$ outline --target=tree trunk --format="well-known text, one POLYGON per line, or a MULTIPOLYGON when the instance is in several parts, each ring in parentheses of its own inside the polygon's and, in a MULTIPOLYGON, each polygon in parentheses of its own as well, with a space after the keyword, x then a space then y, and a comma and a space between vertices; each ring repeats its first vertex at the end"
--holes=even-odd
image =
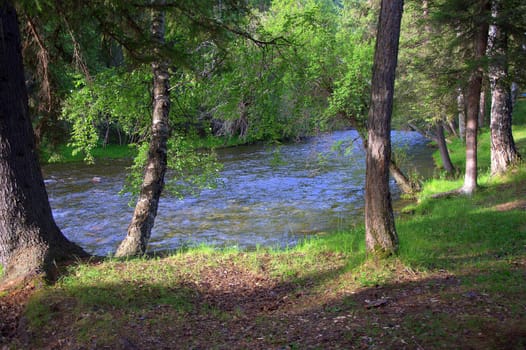
POLYGON ((400 190, 405 194, 413 194, 417 193, 421 189, 418 183, 414 183, 409 179, 392 159, 391 160, 389 166, 390 175, 391 175, 397 184, 400 190))
POLYGON ((484 83, 481 90, 481 91, 479 103, 478 122, 478 128, 480 129, 485 126, 486 114, 486 88, 484 83))
POLYGON ((366 185, 365 208, 366 241, 367 251, 381 255, 389 255, 396 252, 398 245, 398 239, 395 227, 389 184, 389 167, 391 159, 391 141, 390 137, 394 87, 395 73, 397 63, 398 47, 403 4, 403 0, 382 0, 379 19, 373 70, 371 93, 371 101, 368 119, 368 134, 366 158, 366 185))
POLYGON ((461 88, 459 88, 458 91, 457 99, 458 119, 458 124, 459 136, 461 140, 465 140, 466 134, 466 116, 465 103, 464 94, 461 88))
POLYGON ((20 37, 16 12, 8 0, 0 3, 0 181, 0 261, 4 270, 4 280, 11 280, 42 272, 50 273, 55 261, 79 256, 83 257, 88 255, 82 249, 64 237, 54 221, 48 199, 35 148, 35 142, 28 109, 28 100, 24 77, 24 73, 20 48, 20 37))
MULTIPOLYGON (((407 194, 413 194, 421 190, 420 186, 411 182, 411 181, 394 161, 392 155, 390 160, 389 165, 390 174, 393 178, 397 184, 402 193, 407 194)), ((357 131, 362 142, 365 153, 367 153, 367 131, 363 123, 358 122, 354 117, 349 117, 350 124, 357 131)), ((419 132, 424 135, 421 131, 417 130, 416 126, 412 126, 415 131, 419 132)))
POLYGON ((436 139, 438 146, 439 151, 444 169, 448 174, 452 174, 456 171, 451 161, 444 134, 444 130, 443 125, 441 121, 438 121, 435 127, 436 129, 436 139))
MULTIPOLYGON (((129 226, 127 236, 121 243, 116 252, 116 256, 121 257, 125 256, 140 255, 145 253, 157 213, 159 200, 164 186, 164 178, 167 167, 167 141, 170 133, 169 122, 170 99, 169 94, 169 78, 168 63, 161 59, 152 63, 153 77, 154 82, 153 91, 152 133, 150 142, 146 169, 141 189, 132 220, 129 226)), ((164 13, 160 10, 152 10, 152 37, 157 45, 156 53, 160 58, 160 48, 164 43, 164 13)))
MULTIPOLYGON (((474 59, 480 65, 471 72, 468 83, 467 92, 467 111, 466 134, 466 163, 464 184, 460 191, 464 193, 470 195, 477 189, 477 143, 478 121, 478 113, 480 102, 480 97, 483 73, 481 66, 481 62, 485 55, 486 51, 488 32, 488 26, 486 21, 478 24, 475 30, 474 41, 474 59)), ((479 1, 481 13, 477 15, 483 15, 487 7, 487 0, 479 1)))
POLYGON ((504 173, 521 158, 516 149, 512 133, 512 102, 511 91, 508 79, 507 48, 507 34, 498 23, 500 19, 499 16, 501 0, 492 0, 492 15, 493 23, 489 26, 488 54, 490 59, 489 64, 489 76, 492 94, 491 109, 491 173, 494 174, 504 173))
POLYGON ((511 93, 512 107, 512 111, 515 106, 520 90, 519 91, 519 86, 516 82, 512 82, 511 85, 511 93))

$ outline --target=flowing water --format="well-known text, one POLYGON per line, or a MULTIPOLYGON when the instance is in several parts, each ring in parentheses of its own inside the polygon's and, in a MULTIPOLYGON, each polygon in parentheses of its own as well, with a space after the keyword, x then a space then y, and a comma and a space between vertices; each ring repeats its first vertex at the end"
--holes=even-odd
MULTIPOLYGON (((303 142, 273 147, 258 145, 222 149, 217 151, 219 159, 225 167, 221 173, 222 186, 213 190, 205 190, 198 196, 181 200, 166 195, 162 197, 149 246, 150 250, 164 250, 202 243, 221 246, 238 246, 244 248, 263 246, 283 247, 293 245, 306 236, 348 228, 363 220, 365 165, 364 153, 356 131, 342 131, 311 138, 303 142), (338 142, 342 143, 339 151, 333 149, 338 142)), ((134 209, 128 206, 129 198, 118 194, 125 180, 127 161, 99 161, 93 166, 82 164, 59 164, 44 166, 44 175, 55 219, 66 236, 94 254, 105 255, 112 253, 125 235, 134 209)), ((415 132, 393 132, 392 138, 394 147, 403 149, 407 157, 404 168, 415 169, 424 176, 430 175, 433 166, 428 141, 415 132)), ((397 199, 400 194, 392 181, 393 198, 397 199)))

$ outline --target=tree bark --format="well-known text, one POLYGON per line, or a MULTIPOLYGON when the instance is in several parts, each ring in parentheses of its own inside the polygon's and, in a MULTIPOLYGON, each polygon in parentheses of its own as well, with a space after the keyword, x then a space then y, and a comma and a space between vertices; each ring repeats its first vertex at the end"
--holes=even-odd
POLYGON ((512 111, 515 106, 518 96, 520 91, 519 86, 516 82, 512 82, 511 85, 511 93, 512 107, 512 111))
POLYGON ((420 187, 418 183, 414 183, 409 179, 392 159, 390 160, 389 167, 390 175, 392 176, 402 193, 410 195, 410 194, 414 194, 420 191, 420 187))
POLYGON ((501 0, 492 0, 492 18, 493 22, 489 28, 488 48, 489 64, 489 76, 492 96, 491 103, 491 174, 495 174, 504 173, 520 159, 520 157, 516 149, 512 133, 512 99, 510 85, 508 79, 507 46, 508 37, 506 31, 499 25, 501 6, 501 0))
MULTIPOLYGON (((147 164, 143 181, 133 217, 128 229, 127 237, 121 243, 116 252, 117 257, 140 255, 145 253, 157 213, 159 200, 164 186, 164 179, 167 167, 167 141, 170 133, 169 120, 170 101, 169 92, 169 78, 168 63, 161 58, 152 63, 153 77, 153 105, 151 137, 148 154, 147 164)), ((164 42, 164 12, 160 10, 152 10, 152 38, 157 44, 156 54, 160 58, 160 49, 164 42)))
POLYGON ((1 1, 0 6, 0 261, 4 270, 4 280, 11 280, 42 272, 51 273, 55 261, 72 258, 76 256, 84 257, 88 255, 82 249, 64 237, 54 221, 35 148, 35 142, 28 109, 28 99, 26 90, 20 45, 20 36, 16 11, 9 1, 1 1))
POLYGON ((478 128, 480 129, 485 126, 486 114, 486 89, 485 84, 482 85, 479 103, 478 122, 478 128))
POLYGON ((368 134, 366 158, 366 184, 365 207, 366 243, 367 251, 379 255, 389 255, 395 253, 398 247, 398 237, 396 232, 389 186, 389 167, 391 159, 391 141, 390 136, 395 74, 397 62, 400 28, 403 6, 403 0, 382 0, 379 19, 373 70, 371 93, 371 101, 368 119, 368 134))
POLYGON ((436 139, 438 146, 439 151, 444 169, 448 174, 453 174, 455 171, 455 169, 451 161, 451 160, 445 139, 443 125, 441 121, 438 121, 435 127, 436 131, 436 139))
POLYGON ((461 88, 458 88, 457 100, 458 118, 458 124, 459 136, 461 140, 465 140, 466 136, 466 111, 464 94, 461 88))
MULTIPOLYGON (((466 163, 464 184, 460 192, 470 195, 477 189, 477 143, 478 121, 478 113, 480 102, 480 96, 482 84, 483 71, 481 66, 481 62, 485 55, 486 51, 488 32, 488 26, 486 20, 476 26, 473 42, 474 50, 474 59, 479 65, 471 72, 468 83, 467 92, 466 144, 466 163)), ((477 15, 484 15, 487 8, 487 0, 480 0, 478 3, 480 13, 477 15)))

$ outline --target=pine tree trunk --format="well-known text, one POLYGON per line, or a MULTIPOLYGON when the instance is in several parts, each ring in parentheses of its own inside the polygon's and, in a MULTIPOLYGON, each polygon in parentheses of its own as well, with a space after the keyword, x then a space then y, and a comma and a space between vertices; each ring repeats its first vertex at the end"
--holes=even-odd
POLYGON ((371 94, 371 102, 368 119, 368 134, 366 158, 366 185, 365 208, 366 241, 367 251, 381 255, 389 255, 397 251, 398 239, 395 227, 389 184, 389 167, 391 159, 391 141, 390 137, 395 73, 397 62, 400 28, 403 6, 403 0, 382 0, 378 28, 373 70, 371 94))
POLYGON ((478 122, 478 128, 480 129, 484 127, 486 118, 486 93, 487 87, 486 89, 485 84, 483 84, 481 91, 479 103, 478 122))
POLYGON ((444 169, 447 173, 452 174, 454 173, 455 169, 451 161, 451 160, 445 139, 443 125, 440 120, 436 125, 436 139, 438 146, 439 151, 444 169))
POLYGON ((516 82, 512 82, 511 85, 511 93, 512 107, 512 111, 515 106, 520 90, 519 91, 519 86, 516 82))
MULTIPOLYGON (((460 191, 469 195, 477 189, 477 143, 478 121, 478 115, 483 73, 482 68, 479 66, 472 71, 469 78, 467 90, 466 147, 466 163, 464 184, 460 191)), ((488 26, 485 21, 479 24, 475 30, 474 41, 474 60, 480 62, 484 58, 486 51, 488 32, 488 26)), ((477 15, 483 15, 487 8, 487 0, 481 0, 479 3, 481 13, 477 15)))
POLYGON ((4 281, 21 278, 34 273, 51 272, 54 261, 88 255, 81 248, 72 243, 64 237, 54 221, 49 203, 36 153, 34 135, 28 110, 28 99, 26 90, 20 45, 20 37, 16 12, 10 2, 4 0, 0 5, 0 213, 0 262, 4 269, 4 281))
POLYGON ((465 101, 464 94, 461 88, 459 88, 458 91, 457 98, 458 120, 458 124, 459 136, 461 140, 465 140, 466 134, 466 120, 465 101))
POLYGON ((494 22, 489 26, 488 53, 490 59, 489 64, 489 76, 492 94, 491 105, 491 173, 494 174, 504 173, 520 159, 519 155, 516 149, 512 133, 512 99, 510 86, 508 80, 507 47, 507 34, 498 24, 501 1, 497 0, 492 0, 492 17, 494 22))
MULTIPOLYGON (((148 154, 147 164, 141 189, 132 220, 129 226, 127 236, 121 243, 116 252, 116 256, 121 257, 125 256, 140 255, 145 253, 157 213, 159 200, 164 186, 164 178, 167 167, 167 141, 170 133, 169 122, 170 99, 169 94, 169 74, 167 61, 155 61, 152 65, 154 85, 153 92, 152 134, 148 154)), ((164 12, 153 9, 152 16, 152 36, 159 49, 164 44, 164 12)))

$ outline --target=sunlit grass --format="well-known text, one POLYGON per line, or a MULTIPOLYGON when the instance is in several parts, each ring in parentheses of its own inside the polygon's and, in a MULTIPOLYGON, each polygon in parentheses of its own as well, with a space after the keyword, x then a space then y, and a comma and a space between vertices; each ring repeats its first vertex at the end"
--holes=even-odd
MULTIPOLYGON (((515 107, 513 118, 513 125, 512 130, 515 143, 519 153, 526 154, 526 99, 518 101, 515 107)), ((488 126, 478 135, 477 156, 478 168, 482 173, 486 173, 490 168, 490 131, 488 126)), ((465 145, 463 141, 458 138, 451 138, 448 144, 448 148, 451 160, 455 167, 462 172, 465 170, 465 145)), ((434 155, 435 164, 441 164, 440 154, 437 151, 434 155)))
MULTIPOLYGON (((48 148, 41 149, 41 159, 42 163, 62 163, 83 162, 85 155, 81 153, 75 153, 73 147, 65 145, 61 145, 54 149, 48 148)), ((92 150, 92 153, 95 160, 100 159, 132 159, 137 153, 137 149, 135 145, 117 145, 111 144, 104 147, 100 146, 92 150)))
MULTIPOLYGON (((428 285, 427 276, 448 273, 458 279, 459 289, 437 294, 440 299, 449 300, 468 298, 460 294, 467 290, 490 295, 494 302, 505 306, 512 315, 523 317, 523 294, 526 287, 523 271, 514 267, 526 260, 526 215, 523 207, 502 210, 497 207, 524 199, 526 188, 526 166, 522 165, 502 176, 489 176, 487 170, 489 163, 488 148, 481 147, 482 169, 479 179, 480 188, 471 197, 455 194, 442 198, 431 198, 435 194, 461 188, 463 180, 433 179, 425 182, 419 200, 396 220, 400 243, 398 254, 385 260, 366 255, 365 230, 362 224, 344 230, 312 237, 295 246, 284 249, 258 248, 253 251, 244 251, 235 247, 221 249, 205 245, 186 247, 152 257, 125 259, 109 258, 99 263, 82 263, 70 267, 56 284, 44 288, 32 297, 26 313, 32 332, 53 332, 54 322, 66 318, 70 328, 81 344, 89 347, 94 336, 99 347, 111 347, 117 341, 115 331, 136 323, 171 333, 171 326, 181 330, 187 319, 216 319, 225 324, 245 315, 242 309, 228 310, 202 299, 202 294, 210 291, 243 300, 245 291, 240 284, 238 295, 232 295, 232 290, 213 290, 216 286, 208 283, 221 283, 216 274, 242 274, 267 281, 267 286, 293 286, 295 294, 313 296, 307 301, 308 307, 333 310, 335 314, 343 307, 348 314, 359 314, 363 306, 356 306, 356 300, 341 297, 342 293, 352 294, 369 287, 381 294, 382 288, 402 282, 420 283, 420 287, 428 285), (336 305, 311 305, 328 293, 338 298, 336 305)), ((481 322, 488 322, 481 313, 451 320, 446 314, 433 314, 429 310, 429 317, 422 323, 422 314, 409 314, 400 329, 433 343, 437 339, 451 345, 443 336, 451 334, 451 329, 462 327, 476 334, 481 331, 481 322)), ((526 146, 526 127, 516 126, 515 137, 520 150, 526 146)), ((264 326, 268 319, 262 312, 252 322, 264 326)), ((462 154, 463 145, 454 143, 450 145, 454 154, 462 154)), ((488 137, 480 137, 482 144, 488 137)))

